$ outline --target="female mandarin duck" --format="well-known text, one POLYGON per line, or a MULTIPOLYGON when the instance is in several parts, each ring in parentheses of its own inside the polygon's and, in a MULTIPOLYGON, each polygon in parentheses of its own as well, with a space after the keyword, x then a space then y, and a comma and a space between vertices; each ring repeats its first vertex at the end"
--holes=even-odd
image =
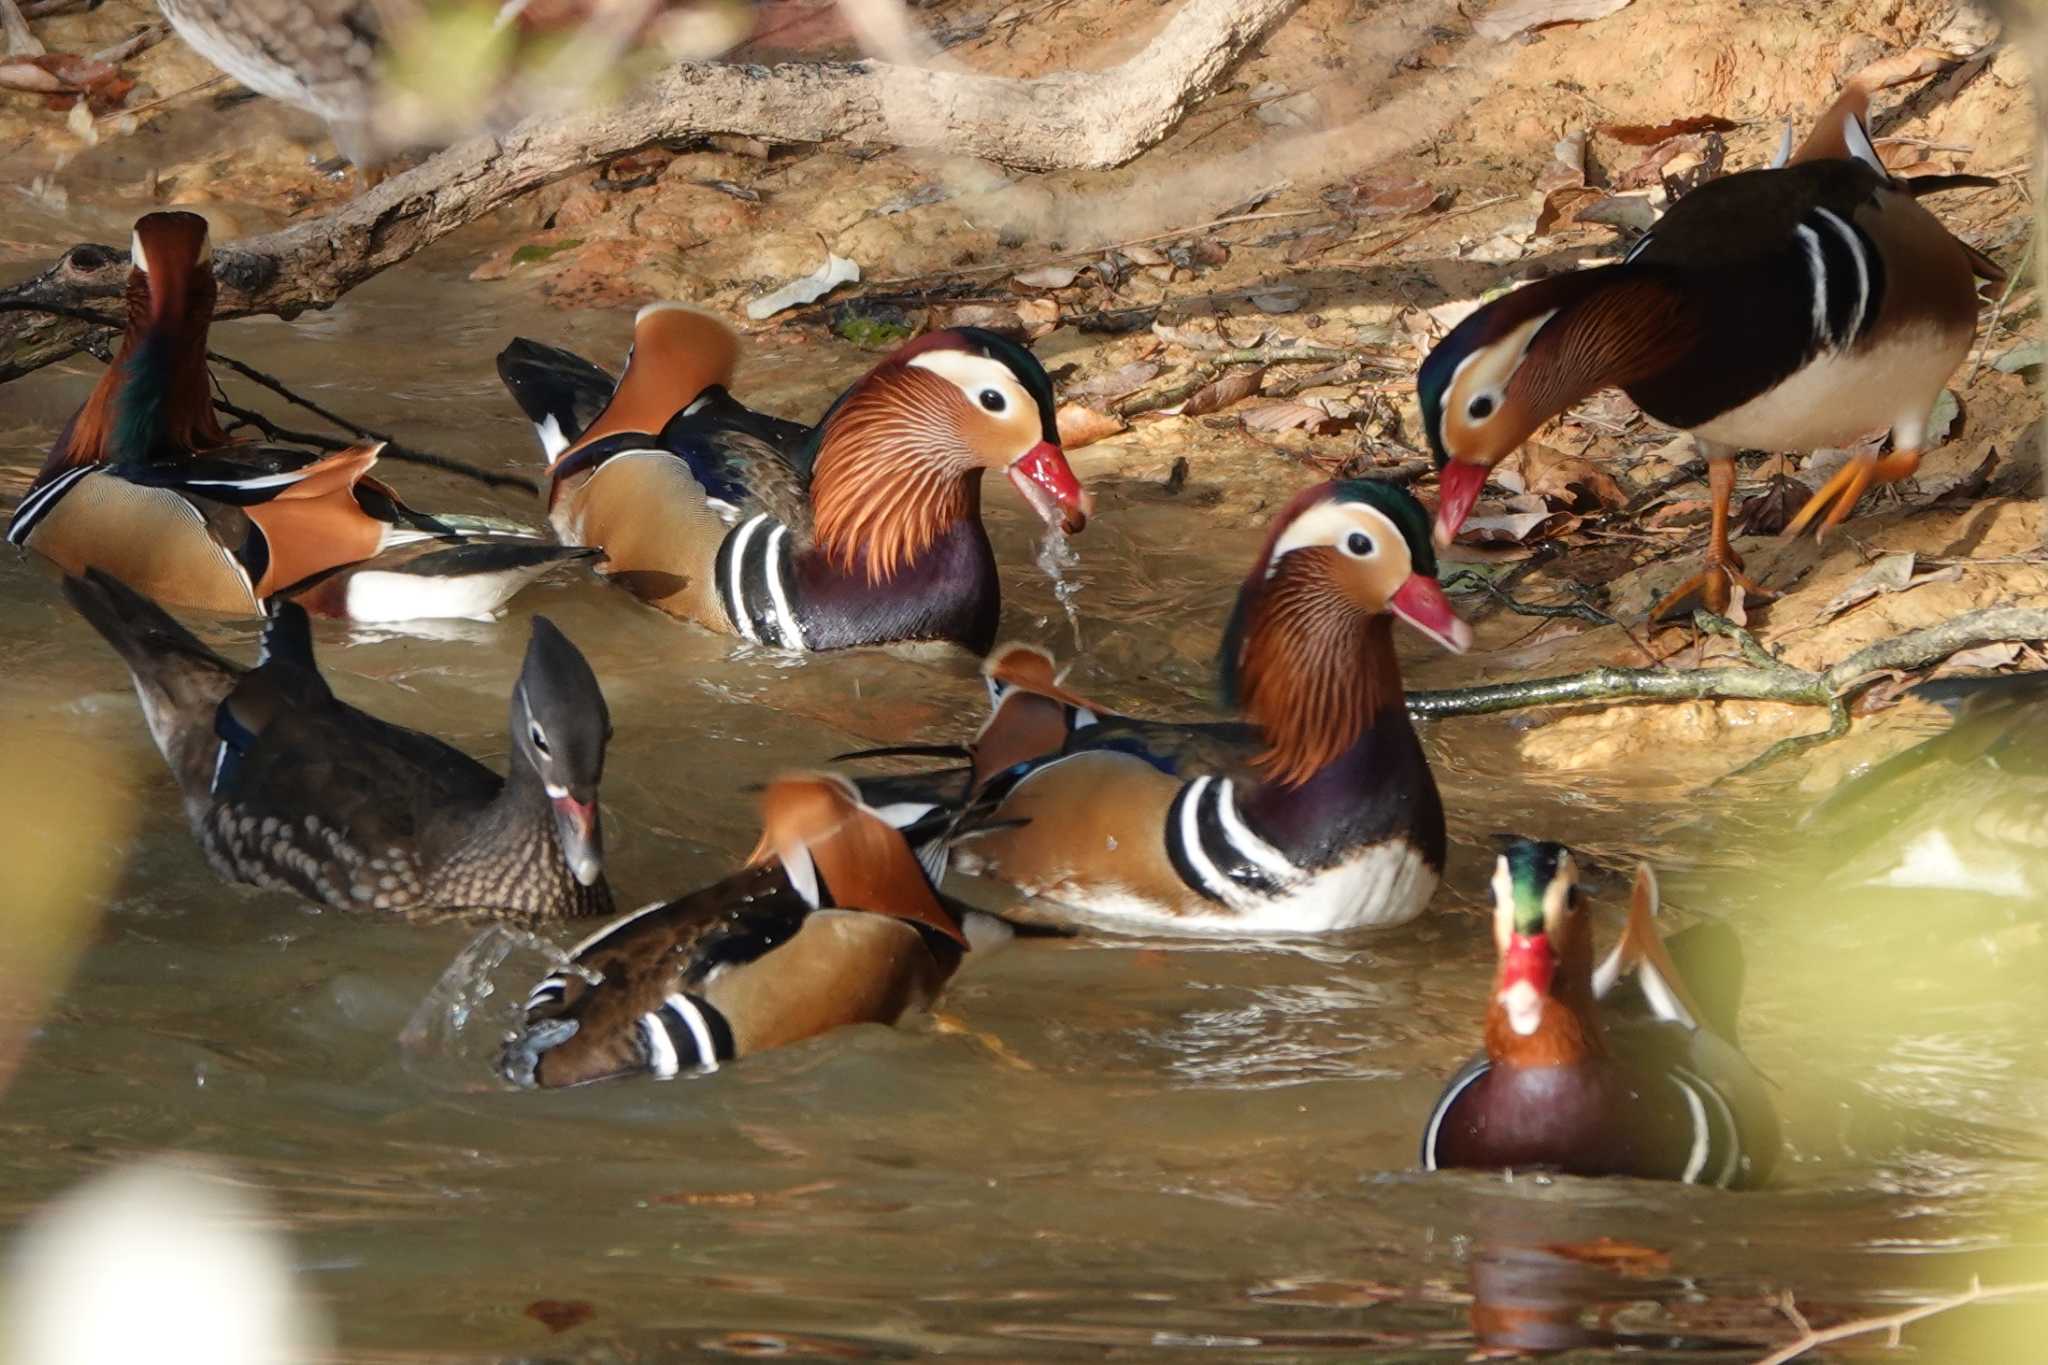
POLYGON ((273 593, 296 597, 317 614, 380 622, 438 616, 488 616, 534 577, 585 554, 529 536, 458 532, 455 523, 414 512, 368 473, 382 448, 374 443, 323 456, 282 446, 232 443, 215 422, 205 350, 216 295, 206 221, 193 213, 148 214, 136 222, 126 294, 127 330, 120 351, 80 410, 70 419, 10 521, 6 537, 75 574, 96 566, 162 601, 235 615, 258 615, 273 593))
POLYGON ((1622 1175, 1733 1187, 1758 1186, 1769 1178, 1780 1147, 1777 1118, 1762 1078, 1735 1045, 1735 1008, 1741 977, 1740 949, 1725 926, 1705 923, 1675 938, 1668 952, 1655 930, 1656 884, 1648 865, 1640 866, 1623 938, 1597 970, 1575 859, 1562 845, 1517 838, 1500 854, 1493 880, 1499 969, 1485 1027, 1485 1052, 1453 1076, 1427 1122, 1420 1151, 1424 1168, 1541 1168, 1579 1175, 1622 1175))
POLYGON ((957 862, 1094 917, 1173 932, 1310 934, 1405 922, 1421 912, 1439 880, 1447 844, 1442 810, 1423 749, 1408 719, 1390 625, 1396 615, 1449 649, 1462 651, 1471 637, 1437 585, 1426 512, 1404 490, 1376 481, 1346 481, 1306 489, 1278 517, 1238 598, 1222 647, 1223 697, 1246 716, 1243 722, 1187 725, 1113 717, 1051 683, 1047 661, 1013 646, 990 662, 997 709, 971 749, 988 816, 963 826, 957 862))
POLYGON ((762 795, 763 837, 745 870, 680 899, 650 906, 602 930, 572 950, 575 967, 546 977, 530 994, 524 1026, 502 1051, 501 1072, 518 1085, 555 1087, 638 1074, 669 1078, 685 1071, 712 1071, 733 1059, 860 1022, 892 1023, 909 1010, 925 1008, 955 970, 967 945, 965 910, 936 893, 934 876, 908 840, 928 841, 942 862, 947 819, 928 804, 871 805, 849 781, 830 774, 805 774, 778 779, 762 795))
POLYGON ((432 736, 381 721, 336 699, 316 667, 307 614, 283 603, 265 629, 259 664, 247 670, 210 651, 152 602, 97 569, 65 582, 66 596, 127 663, 150 730, 181 789, 189 824, 216 871, 231 880, 294 893, 325 907, 417 918, 444 912, 477 913, 526 921, 610 914, 613 903, 604 879, 597 790, 611 726, 602 694, 584 657, 551 623, 538 615, 509 711, 512 756, 504 778, 432 736))
POLYGON ((809 651, 902 641, 949 641, 984 654, 996 637, 1000 592, 994 556, 979 513, 982 474, 1002 470, 1041 516, 1073 533, 1085 525, 1089 504, 1058 443, 1050 381, 1028 349, 974 327, 935 332, 905 344, 842 395, 810 429, 747 410, 727 394, 739 340, 722 322, 677 304, 654 304, 640 310, 627 369, 595 419, 583 422, 605 380, 596 367, 558 350, 518 339, 499 358, 501 376, 539 431, 551 464, 550 519, 563 543, 603 548, 603 571, 663 611, 753 641, 809 651))
POLYGON ((1535 281, 1477 310, 1439 342, 1418 373, 1419 396, 1442 483, 1435 536, 1446 545, 1462 525, 1492 468, 1550 419, 1601 387, 1620 387, 1649 417, 1692 433, 1709 467, 1714 516, 1704 570, 1659 603, 1651 617, 1661 617, 1697 589, 1710 610, 1726 611, 1734 582, 1764 597, 1727 541, 1736 454, 1746 448, 1793 452, 1846 443, 1878 427, 1891 427, 1892 453, 1856 456, 1815 494, 1789 527, 1795 535, 1825 512, 1821 533, 1848 517, 1868 485, 1906 479, 1917 467, 1933 405, 1972 342, 1978 309, 1974 277, 2004 278, 2000 267, 1947 232, 1914 198, 1931 190, 1995 182, 1965 175, 1894 180, 1877 157, 1861 119, 1868 96, 1851 88, 1788 166, 1737 173, 1702 185, 1679 200, 1618 264, 1535 281))

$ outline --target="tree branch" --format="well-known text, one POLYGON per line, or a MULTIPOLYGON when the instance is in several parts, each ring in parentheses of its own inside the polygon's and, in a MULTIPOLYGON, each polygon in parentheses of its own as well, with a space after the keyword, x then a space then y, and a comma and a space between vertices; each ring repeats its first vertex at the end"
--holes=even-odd
MULTIPOLYGON (((728 132, 772 140, 938 148, 1029 170, 1101 168, 1122 164, 1162 139, 1237 59, 1300 0, 1187 0, 1142 52, 1111 70, 1023 79, 868 62, 766 67, 690 61, 671 67, 631 102, 576 113, 536 115, 499 136, 482 136, 459 143, 326 215, 215 249, 219 317, 295 313, 330 305, 355 286, 507 201, 583 167, 658 141, 728 132)), ((0 307, 11 302, 68 308, 119 294, 128 268, 124 252, 82 244, 30 279, 0 292, 0 307)), ((75 352, 83 330, 77 322, 56 314, 0 314, 0 384, 75 352)))
POLYGON ((1902 1329, 1910 1324, 1975 1303, 2048 1294, 2048 1281, 1985 1288, 1974 1276, 1967 1291, 1889 1314, 1858 1319, 1824 1329, 1813 1329, 1788 1296, 1779 1305, 1800 1331, 1799 1338, 1759 1359, 1754 1365, 1785 1365, 1819 1346, 1880 1332, 1888 1332, 1895 1347, 1902 1329))
POLYGON ((1736 640, 1749 665, 1686 670, 1603 667, 1567 676, 1468 688, 1408 693, 1410 714, 1429 717, 1490 714, 1533 707, 1611 702, 1694 700, 1760 700, 1826 707, 1831 715, 1827 730, 1781 741, 1729 777, 1755 771, 1804 748, 1845 734, 1849 719, 1844 699, 1875 674, 1930 666, 1961 650, 1995 642, 2048 639, 2048 610, 1997 606, 1872 644, 1822 671, 1795 668, 1772 655, 1748 632, 1711 612, 1694 613, 1700 630, 1736 640))

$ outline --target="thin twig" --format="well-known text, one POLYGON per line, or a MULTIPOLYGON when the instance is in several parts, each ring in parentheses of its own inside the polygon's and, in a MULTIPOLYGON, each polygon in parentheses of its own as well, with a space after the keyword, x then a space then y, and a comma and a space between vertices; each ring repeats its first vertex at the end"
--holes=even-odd
POLYGON ((968 275, 1014 271, 1021 272, 1074 259, 1101 255, 1114 250, 1172 240, 1221 227, 1252 221, 1307 216, 1325 211, 1313 209, 1263 211, 1225 216, 1202 223, 1129 239, 1066 252, 1026 262, 968 267, 911 276, 883 278, 872 282, 878 285, 901 284, 968 275))
MULTIPOLYGON (((208 351, 208 358, 359 438, 384 443, 380 457, 445 470, 493 487, 511 487, 537 494, 540 488, 535 481, 521 476, 492 471, 449 457, 408 447, 389 435, 356 423, 296 393, 276 378, 232 358, 208 351)), ((223 407, 240 420, 250 420, 254 415, 245 409, 223 407)), ((322 448, 342 448, 323 441, 312 441, 322 448)), ((284 434, 276 439, 293 439, 284 434)))
POLYGON ((168 36, 169 30, 167 24, 155 23, 140 28, 123 40, 92 54, 93 60, 114 64, 125 61, 158 44, 168 36))
POLYGON ((2048 1294, 2048 1281, 1985 1288, 1974 1275, 1969 1288, 1961 1293, 1888 1314, 1853 1320, 1823 1329, 1813 1329, 1788 1301, 1779 1305, 1801 1330, 1799 1338, 1759 1359, 1754 1365, 1785 1365, 1817 1347, 1882 1331, 1890 1333, 1896 1343, 1899 1331, 1913 1323, 1975 1303, 2048 1294))
POLYGON ((1376 264, 1364 258, 1375 256, 1436 224, 1472 214, 1503 203, 1524 197, 1519 195, 1501 195, 1429 215, 1412 227, 1395 226, 1332 244, 1332 248, 1357 242, 1369 242, 1391 237, 1359 258, 1332 258, 1322 256, 1294 264, 1293 269, 1308 269, 1331 267, 1361 267, 1376 264))
POLYGON ((2005 288, 1996 302, 1989 322, 1984 331, 1985 344, 1979 347, 1969 373, 1963 382, 1963 387, 1967 388, 1975 379, 1982 367, 1990 342, 1998 327, 2005 307, 2018 285, 2031 260, 2036 237, 2030 236, 2021 259, 2008 277, 2005 288))
POLYGON ((99 116, 99 121, 142 114, 162 107, 190 95, 206 90, 223 83, 229 79, 225 74, 218 74, 172 93, 140 105, 124 108, 99 116))

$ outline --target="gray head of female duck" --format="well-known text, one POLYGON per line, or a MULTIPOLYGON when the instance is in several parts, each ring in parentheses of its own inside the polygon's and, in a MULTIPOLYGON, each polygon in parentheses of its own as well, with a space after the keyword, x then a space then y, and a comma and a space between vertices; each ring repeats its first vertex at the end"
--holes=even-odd
POLYGON ((598 800, 606 747, 612 732, 607 706, 594 673, 577 647, 547 618, 536 615, 532 620, 532 635, 511 704, 510 731, 516 756, 511 780, 518 781, 523 769, 537 777, 553 812, 555 832, 567 864, 581 885, 593 886, 602 874, 602 839, 598 800))

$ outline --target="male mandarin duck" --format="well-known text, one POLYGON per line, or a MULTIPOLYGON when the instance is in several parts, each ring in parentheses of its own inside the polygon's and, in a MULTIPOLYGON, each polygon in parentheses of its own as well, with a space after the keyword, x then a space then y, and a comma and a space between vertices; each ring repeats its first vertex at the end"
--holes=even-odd
POLYGON ((1948 730, 1887 759, 1840 787, 1802 820, 1802 844, 1825 851, 1824 878, 1835 885, 1862 888, 1895 888, 1923 902, 1927 892, 1967 893, 2036 905, 2048 896, 2048 723, 2048 672, 1938 679, 1911 689, 1907 695, 1939 704, 1954 717, 1948 730))
POLYGON ((1704 570, 1656 605, 1656 620, 1697 590, 1710 610, 1726 611, 1734 583, 1765 597, 1729 544, 1729 507, 1740 450, 1798 451, 1845 444, 1878 427, 1891 427, 1892 453, 1854 457, 1810 499, 1788 529, 1795 535, 1817 519, 1821 534, 1848 517, 1868 485, 1906 479, 1917 467, 1934 403, 1972 343, 1978 311, 1975 278, 2003 279, 2003 270, 1944 229, 1915 199, 1933 190, 1996 182, 1964 175, 1894 179, 1877 158, 1862 119, 1868 95, 1853 87, 1833 107, 1790 164, 1710 180, 1683 197, 1615 264, 1526 284, 1469 315, 1434 348, 1418 375, 1419 401, 1441 479, 1436 539, 1446 545, 1464 522, 1490 471, 1544 423, 1598 389, 1619 387, 1652 419, 1692 433, 1709 469, 1714 514, 1704 570))
POLYGON ((959 328, 927 334, 899 348, 838 398, 815 426, 808 428, 747 410, 726 392, 738 351, 738 337, 719 320, 675 303, 641 308, 626 369, 600 411, 587 419, 605 379, 595 366, 551 347, 516 339, 499 357, 500 376, 537 428, 551 465, 550 519, 563 543, 602 548, 603 570, 650 604, 713 630, 784 648, 814 650, 905 641, 948 641, 984 654, 995 639, 1001 593, 994 556, 979 513, 983 473, 1003 471, 1041 517, 1073 533, 1084 526, 1090 504, 1059 447, 1050 379, 1028 349, 985 330, 959 328))
POLYGON ((298 597, 315 613, 364 621, 391 621, 440 616, 488 616, 539 574, 589 554, 526 536, 464 530, 474 518, 441 519, 415 512, 369 474, 382 445, 372 443, 325 455, 282 446, 231 442, 214 419, 205 350, 216 293, 206 221, 187 212, 144 215, 135 226, 126 296, 127 328, 119 353, 61 433, 10 521, 6 537, 74 574, 96 566, 163 602, 237 615, 258 615, 274 593, 298 597))
POLYGON ((1222 644, 1222 693, 1243 721, 1179 725, 1114 716, 1051 683, 1049 662, 1016 646, 999 652, 988 666, 997 708, 970 750, 987 816, 963 824, 955 862, 1095 918, 1170 933, 1310 934, 1405 922, 1421 912, 1439 881, 1447 846, 1442 806, 1422 747, 1408 719, 1391 627, 1396 615, 1448 649, 1463 651, 1471 632, 1451 609, 1436 579, 1426 512, 1405 491, 1380 481, 1343 481, 1309 488, 1276 519, 1242 589, 1222 644))
POLYGON ((653 905, 611 924, 571 950, 574 967, 549 975, 530 994, 524 1024, 501 1052, 500 1072, 519 1085, 557 1087, 637 1074, 668 1078, 685 1071, 712 1071, 734 1059, 858 1022, 889 1023, 930 1003, 958 965, 968 945, 966 922, 982 918, 937 894, 934 877, 942 874, 947 816, 928 803, 873 803, 849 781, 827 773, 779 778, 762 794, 762 841, 743 871, 679 899, 653 905), (937 874, 921 858, 937 849, 937 874))
POLYGON ((214 869, 227 879, 294 893, 324 907, 419 919, 447 911, 529 921, 609 914, 614 907, 604 877, 597 791, 611 727, 603 696, 584 656, 549 621, 538 616, 510 706, 510 756, 504 777, 436 738, 371 717, 336 698, 316 668, 308 615, 293 603, 280 604, 264 631, 262 656, 247 670, 208 649, 150 600, 96 569, 65 581, 65 595, 126 662, 153 736, 181 790, 189 823, 214 869))
POLYGON ((1763 1078, 1737 1047, 1735 1017, 1741 982, 1740 948, 1724 925, 1702 924, 1664 945, 1655 929, 1656 882, 1647 864, 1639 868, 1624 936, 1598 968, 1575 858, 1560 844, 1517 838, 1507 842, 1492 879, 1499 972, 1486 1019, 1484 1052, 1452 1077, 1427 1122, 1420 1150, 1424 1168, 1547 1169, 1577 1175, 1620 1175, 1747 1188, 1767 1181, 1780 1148, 1777 1117, 1763 1078))

